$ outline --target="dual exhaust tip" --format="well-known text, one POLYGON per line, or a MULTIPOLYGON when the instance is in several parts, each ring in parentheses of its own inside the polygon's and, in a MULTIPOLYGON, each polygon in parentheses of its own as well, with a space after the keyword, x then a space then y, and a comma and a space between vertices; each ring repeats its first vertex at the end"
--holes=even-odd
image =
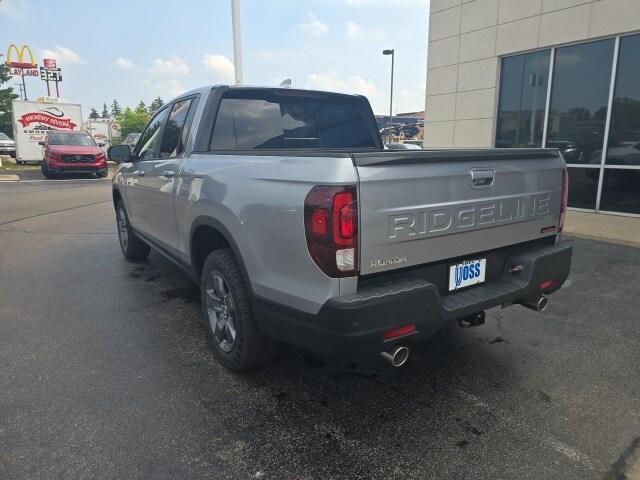
MULTIPOLYGON (((408 347, 403 345, 399 345, 390 349, 390 350, 381 352, 380 355, 394 367, 401 367, 409 360, 410 351, 408 347)), ((523 302, 522 306, 537 312, 542 312, 548 307, 548 300, 546 296, 541 296, 537 299, 529 302, 523 302)))

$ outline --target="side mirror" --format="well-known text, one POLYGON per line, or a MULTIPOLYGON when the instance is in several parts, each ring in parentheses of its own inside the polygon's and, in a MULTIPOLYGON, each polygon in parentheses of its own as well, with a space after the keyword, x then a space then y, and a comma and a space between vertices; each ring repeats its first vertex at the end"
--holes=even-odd
POLYGON ((114 145, 110 147, 107 152, 108 159, 116 163, 126 163, 131 162, 132 157, 131 152, 129 146, 125 144, 119 145, 114 145))
POLYGON ((39 140, 38 145, 43 146, 47 145, 46 144, 46 142, 44 141, 40 141, 39 140))
POLYGON ((100 147, 104 147, 105 145, 105 143, 98 143, 97 145, 100 147))

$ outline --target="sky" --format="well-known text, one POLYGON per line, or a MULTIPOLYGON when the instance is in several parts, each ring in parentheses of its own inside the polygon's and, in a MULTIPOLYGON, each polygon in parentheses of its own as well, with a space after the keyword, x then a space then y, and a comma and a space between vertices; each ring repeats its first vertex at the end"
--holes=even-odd
MULTIPOLYGON (((5 52, 10 43, 30 45, 40 66, 42 58, 56 58, 62 71, 61 95, 66 101, 83 104, 83 117, 92 106, 101 111, 103 102, 110 104, 115 97, 122 106, 136 106, 141 99, 147 104, 160 95, 165 101, 187 90, 209 84, 232 83, 234 79, 230 0, 192 0, 172 1, 131 0, 91 1, 59 0, 0 0, 0 52, 5 52)), ((424 110, 429 0, 240 0, 244 84, 273 86, 290 77, 295 87, 365 94, 377 114, 389 114, 390 57, 381 55, 383 49, 395 48, 394 113, 424 110)), ((46 94, 46 83, 35 77, 26 79, 29 99, 46 94)))

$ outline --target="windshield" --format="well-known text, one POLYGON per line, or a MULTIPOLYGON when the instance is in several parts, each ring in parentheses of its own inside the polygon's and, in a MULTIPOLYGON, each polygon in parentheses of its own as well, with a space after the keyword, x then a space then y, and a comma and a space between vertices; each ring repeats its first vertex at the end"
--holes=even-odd
POLYGON ((1 132, 0 133, 0 140, 11 140, 10 137, 9 137, 5 134, 1 132))
POLYGON ((77 134, 63 133, 49 133, 49 145, 61 145, 84 146, 96 146, 95 140, 88 135, 77 134))

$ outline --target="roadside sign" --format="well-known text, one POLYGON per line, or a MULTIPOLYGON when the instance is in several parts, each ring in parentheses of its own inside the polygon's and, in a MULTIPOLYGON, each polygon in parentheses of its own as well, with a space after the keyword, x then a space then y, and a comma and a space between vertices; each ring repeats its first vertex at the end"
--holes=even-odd
POLYGON ((50 69, 55 70, 57 66, 57 63, 55 59, 44 58, 43 61, 43 65, 45 69, 50 69))

